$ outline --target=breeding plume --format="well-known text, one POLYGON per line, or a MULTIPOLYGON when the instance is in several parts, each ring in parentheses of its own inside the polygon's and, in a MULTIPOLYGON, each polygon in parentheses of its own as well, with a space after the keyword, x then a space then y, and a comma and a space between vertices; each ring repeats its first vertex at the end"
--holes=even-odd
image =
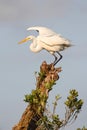
POLYGON ((64 38, 50 29, 49 29, 45 27, 41 27, 37 26, 35 27, 31 27, 26 30, 34 30, 38 32, 39 34, 39 35, 35 37, 36 36, 31 35, 27 37, 18 43, 20 44, 29 41, 27 40, 31 40, 32 42, 30 46, 30 50, 36 53, 37 52, 38 52, 44 49, 46 50, 55 57, 55 59, 53 63, 55 65, 62 59, 62 55, 58 52, 62 51, 67 48, 71 46, 70 41, 64 38), (58 57, 59 55, 59 59, 58 57))

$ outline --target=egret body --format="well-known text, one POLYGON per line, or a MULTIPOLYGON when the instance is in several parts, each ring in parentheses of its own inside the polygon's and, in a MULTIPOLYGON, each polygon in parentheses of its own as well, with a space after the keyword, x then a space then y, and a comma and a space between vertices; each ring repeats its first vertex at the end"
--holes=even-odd
POLYGON ((58 52, 62 51, 67 48, 71 46, 70 41, 64 38, 50 29, 49 29, 45 27, 41 27, 35 26, 37 27, 31 27, 26 30, 34 30, 38 32, 39 34, 39 35, 35 37, 36 36, 32 36, 32 35, 27 37, 18 43, 20 44, 29 41, 27 40, 31 40, 32 42, 30 46, 30 50, 36 53, 44 49, 48 51, 50 53, 55 57, 55 59, 53 63, 55 65, 62 59, 62 55, 58 52), (58 57, 57 55, 59 55, 59 59, 58 57))

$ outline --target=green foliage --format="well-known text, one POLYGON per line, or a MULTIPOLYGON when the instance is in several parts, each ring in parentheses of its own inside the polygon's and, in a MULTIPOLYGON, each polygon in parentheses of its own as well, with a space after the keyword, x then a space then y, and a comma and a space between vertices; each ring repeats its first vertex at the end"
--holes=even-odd
POLYGON ((60 121, 59 115, 55 114, 52 116, 52 125, 53 123, 55 127, 56 124, 57 128, 60 128, 62 124, 62 121, 60 121))
POLYGON ((33 108, 37 109, 37 113, 39 113, 43 111, 47 100, 47 95, 46 94, 42 94, 40 91, 40 89, 35 89, 37 90, 32 90, 32 93, 28 95, 25 95, 25 97, 24 101, 29 103, 31 106, 36 106, 33 108))
POLYGON ((55 95, 55 100, 53 104, 53 112, 51 113, 47 108, 46 111, 44 113, 44 117, 43 115, 37 123, 38 126, 41 126, 41 129, 44 130, 56 130, 61 127, 63 122, 61 121, 58 114, 55 114, 56 106, 57 108, 57 103, 60 98, 60 97, 58 94, 56 97, 55 95))
POLYGON ((41 126, 42 130, 47 130, 48 129, 53 130, 52 123, 50 120, 49 121, 47 116, 43 116, 37 123, 38 126, 41 126))
POLYGON ((65 119, 63 125, 64 126, 69 123, 71 123, 76 120, 77 117, 79 113, 80 112, 83 105, 83 101, 81 98, 79 101, 78 96, 78 92, 74 89, 72 90, 70 90, 69 95, 67 98, 67 100, 65 102, 66 108, 65 119))
MULTIPOLYGON (((46 111, 44 114, 44 116, 42 116, 38 122, 37 121, 38 126, 42 126, 41 129, 44 130, 56 130, 60 129, 60 128, 65 126, 67 124, 71 122, 71 121, 76 119, 77 115, 80 111, 82 107, 83 103, 82 99, 79 100, 78 97, 78 92, 74 89, 72 90, 70 90, 69 95, 67 98, 66 102, 65 100, 65 105, 66 105, 68 109, 66 109, 65 118, 66 119, 60 120, 60 119, 58 114, 55 114, 56 109, 57 105, 57 103, 61 97, 59 95, 55 96, 55 100, 53 104, 53 111, 52 113, 47 110, 46 111)), ((87 130, 84 128, 82 129, 76 129, 79 130, 87 130)))
MULTIPOLYGON (((54 80, 51 80, 45 83, 46 90, 47 88, 49 91, 52 90, 52 86, 56 84, 54 80)), ((46 73, 44 72, 40 72, 39 74, 38 72, 39 78, 39 82, 42 82, 46 76, 46 73)))
POLYGON ((37 108, 38 112, 40 112, 44 110, 48 96, 48 92, 51 90, 53 85, 55 85, 55 81, 53 80, 47 80, 47 82, 44 81, 44 85, 42 86, 40 87, 41 84, 45 78, 46 77, 46 73, 42 71, 39 73, 38 74, 38 78, 37 76, 38 83, 37 81, 37 86, 36 90, 32 90, 32 93, 30 94, 25 95, 25 97, 24 101, 29 103, 31 105, 35 106, 37 108), (42 87, 44 89, 41 90, 40 88, 42 87))
POLYGON ((62 123, 62 121, 60 121, 59 116, 60 115, 54 115, 49 118, 48 119, 48 115, 47 117, 46 115, 42 117, 37 123, 38 126, 42 126, 42 130, 56 130, 56 129, 61 127, 62 123))
POLYGON ((76 130, 87 130, 87 128, 83 127, 84 128, 79 128, 76 130))
MULTIPOLYGON (((38 87, 36 90, 32 90, 32 93, 28 95, 25 95, 25 97, 24 101, 30 103, 30 105, 35 106, 37 113, 44 112, 44 114, 37 123, 37 124, 43 128, 42 130, 56 130, 62 127, 71 122, 72 119, 76 119, 77 118, 77 114, 79 113, 81 109, 83 104, 83 100, 81 98, 79 101, 78 97, 78 93, 75 89, 71 90, 70 89, 69 96, 67 98, 66 102, 65 100, 66 109, 65 118, 64 120, 60 120, 59 115, 57 114, 55 114, 56 109, 58 100, 61 98, 59 95, 55 96, 55 100, 53 104, 53 112, 49 114, 49 109, 46 113, 44 110, 48 96, 44 93, 44 95, 38 87)), ((49 82, 44 85, 46 85, 45 87, 50 90, 51 88, 55 83, 54 81, 50 82, 49 84, 49 82)), ((87 130, 84 126, 82 129, 78 128, 77 130, 87 130)), ((42 73, 41 75, 43 77, 44 77, 42 73)), ((43 78, 40 79, 43 80, 43 78)))
POLYGON ((56 84, 54 80, 49 81, 51 82, 47 82, 46 81, 45 86, 49 91, 52 90, 52 86, 56 84))
POLYGON ((40 90, 38 89, 34 90, 32 90, 32 93, 28 95, 25 95, 25 99, 24 100, 25 102, 29 102, 31 104, 37 104, 39 102, 40 96, 39 98, 40 92, 40 90))
POLYGON ((78 92, 74 89, 72 90, 70 90, 70 95, 68 96, 66 101, 65 104, 72 112, 76 110, 78 113, 81 109, 83 104, 83 100, 81 98, 79 101, 78 96, 78 92))
MULTIPOLYGON (((36 113, 40 115, 40 119, 37 121, 37 125, 41 127, 42 130, 57 130, 71 122, 71 121, 76 119, 78 114, 80 111, 83 105, 83 101, 82 99, 78 99, 78 93, 75 89, 71 90, 70 89, 69 96, 67 98, 66 102, 65 100, 66 110, 65 115, 65 119, 60 119, 58 114, 55 113, 57 105, 58 102, 61 97, 59 95, 55 96, 55 100, 53 104, 53 112, 49 112, 49 111, 47 108, 45 111, 46 104, 48 97, 48 93, 51 89, 52 90, 53 85, 57 84, 55 83, 56 81, 52 79, 46 77, 46 72, 42 71, 41 70, 39 74, 38 72, 37 82, 37 86, 36 90, 32 90, 31 94, 25 95, 25 97, 24 101, 29 103, 31 105, 32 109, 34 109, 36 113)), ((87 130, 84 126, 82 129, 78 128, 77 130, 87 130)))
POLYGON ((40 81, 43 81, 46 76, 45 72, 39 72, 38 74, 40 78, 40 81))

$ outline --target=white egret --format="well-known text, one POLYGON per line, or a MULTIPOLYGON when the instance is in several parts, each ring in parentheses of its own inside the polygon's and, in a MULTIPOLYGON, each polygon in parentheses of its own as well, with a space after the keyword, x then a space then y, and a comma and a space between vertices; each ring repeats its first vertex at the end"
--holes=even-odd
POLYGON ((71 46, 70 41, 64 38, 60 35, 49 29, 45 27, 41 27, 37 26, 35 27, 31 27, 26 30, 34 30, 40 33, 39 34, 37 37, 33 36, 32 35, 27 37, 18 43, 20 44, 29 41, 27 40, 31 40, 32 42, 30 46, 30 50, 34 52, 38 52, 42 50, 43 49, 47 50, 48 52, 52 54, 55 58, 54 62, 52 63, 55 65, 62 59, 62 55, 58 52, 62 51, 67 48, 71 46), (59 58, 55 55, 58 54, 60 57, 59 58))

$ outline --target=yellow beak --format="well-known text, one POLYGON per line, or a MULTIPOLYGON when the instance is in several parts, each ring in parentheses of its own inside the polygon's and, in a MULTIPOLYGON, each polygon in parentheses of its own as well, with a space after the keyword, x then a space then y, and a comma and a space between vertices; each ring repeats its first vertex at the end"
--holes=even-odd
POLYGON ((20 44, 21 44, 28 41, 29 40, 31 39, 28 37, 25 38, 21 41, 17 43, 20 44))

